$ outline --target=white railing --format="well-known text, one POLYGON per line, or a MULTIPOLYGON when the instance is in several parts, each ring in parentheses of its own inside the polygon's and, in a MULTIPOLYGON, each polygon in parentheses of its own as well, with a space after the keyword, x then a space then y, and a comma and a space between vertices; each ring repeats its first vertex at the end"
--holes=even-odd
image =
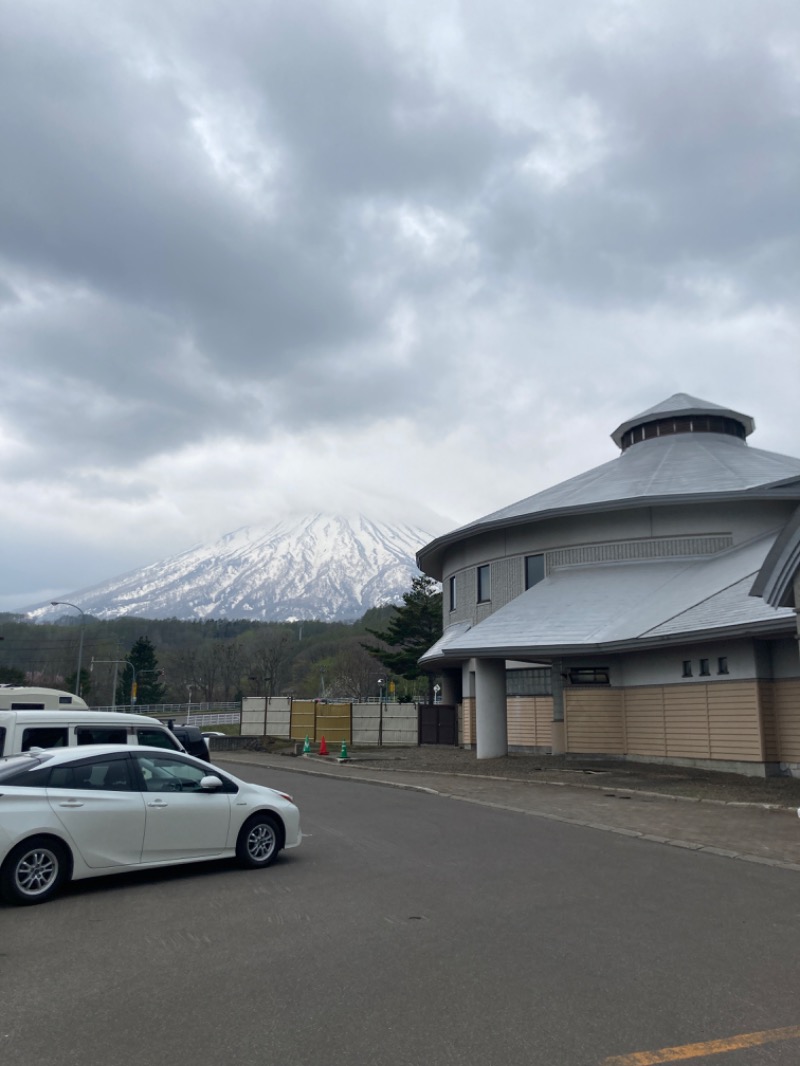
POLYGON ((209 712, 214 713, 224 713, 239 712, 241 708, 241 703, 237 701, 224 702, 218 701, 194 703, 150 705, 141 704, 92 707, 92 711, 146 714, 161 717, 182 717, 209 712))
POLYGON ((182 719, 180 724, 187 724, 200 726, 202 728, 210 725, 225 724, 234 724, 238 725, 240 722, 240 713, 213 713, 211 714, 194 714, 182 719))

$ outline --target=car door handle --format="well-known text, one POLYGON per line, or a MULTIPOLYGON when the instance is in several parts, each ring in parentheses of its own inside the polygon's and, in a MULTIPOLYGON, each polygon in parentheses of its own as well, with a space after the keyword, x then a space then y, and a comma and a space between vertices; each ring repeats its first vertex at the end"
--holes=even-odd
POLYGON ((169 806, 169 804, 162 800, 156 800, 152 801, 149 801, 147 805, 152 808, 165 808, 169 806))
POLYGON ((78 808, 84 806, 84 801, 76 800, 69 800, 65 801, 61 801, 58 805, 65 808, 78 808))

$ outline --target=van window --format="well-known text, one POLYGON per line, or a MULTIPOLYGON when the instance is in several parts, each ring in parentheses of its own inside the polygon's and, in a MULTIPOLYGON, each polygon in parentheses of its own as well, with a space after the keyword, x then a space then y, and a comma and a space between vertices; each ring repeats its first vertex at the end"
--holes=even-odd
POLYGON ((0 755, 1 757, 4 751, 6 730, 5 727, 0 727, 0 755))
POLYGON ((76 727, 77 745, 96 744, 127 744, 127 729, 110 727, 105 728, 99 727, 76 727))
POLYGON ((45 710, 45 703, 17 702, 12 701, 10 707, 11 710, 45 710))
POLYGON ((48 748, 59 747, 66 747, 68 743, 68 728, 50 727, 33 727, 23 730, 21 751, 27 751, 34 747, 48 748))
POLYGON ((60 696, 58 701, 60 705, 65 704, 70 705, 73 701, 73 696, 60 696))
POLYGON ((171 750, 179 750, 178 746, 171 736, 165 730, 142 728, 137 728, 136 732, 139 745, 165 748, 171 750))

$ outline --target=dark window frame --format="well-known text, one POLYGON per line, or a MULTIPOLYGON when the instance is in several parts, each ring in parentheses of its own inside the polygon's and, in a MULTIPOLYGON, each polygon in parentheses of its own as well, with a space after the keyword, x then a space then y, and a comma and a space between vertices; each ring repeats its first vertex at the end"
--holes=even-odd
POLYGON ((491 566, 488 564, 481 564, 476 569, 476 582, 477 602, 482 603, 491 602, 491 566))
POLYGON ((69 728, 65 726, 32 725, 23 728, 21 750, 23 752, 28 751, 32 748, 37 747, 46 749, 51 748, 65 748, 69 746, 69 728), (35 737, 36 733, 48 733, 58 737, 55 743, 48 739, 42 740, 35 737))
POLYGON ((525 556, 524 561, 524 583, 526 592, 545 579, 545 558, 544 553, 538 553, 525 556), (536 560, 536 572, 532 580, 531 575, 533 568, 532 563, 536 560))
POLYGON ((692 664, 692 660, 682 660, 682 677, 687 678, 693 677, 692 664))
POLYGON ((551 667, 542 667, 519 668, 509 669, 506 673, 506 696, 525 697, 552 696, 552 672, 551 667))
POLYGON ((451 612, 456 610, 457 602, 456 575, 452 575, 449 579, 449 609, 451 612))
POLYGON ((567 675, 570 685, 575 686, 579 686, 610 685, 610 667, 574 667, 568 669, 567 675))
POLYGON ((720 656, 717 660, 717 675, 728 675, 729 671, 728 656, 720 656))

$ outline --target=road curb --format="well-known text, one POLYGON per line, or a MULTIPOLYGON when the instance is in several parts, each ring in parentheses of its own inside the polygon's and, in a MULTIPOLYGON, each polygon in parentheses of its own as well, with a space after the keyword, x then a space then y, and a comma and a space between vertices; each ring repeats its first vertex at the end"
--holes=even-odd
MULTIPOLYGON (((527 779, 494 775, 465 773, 461 771, 433 770, 428 771, 401 768, 383 769, 364 766, 360 768, 362 772, 401 774, 434 774, 438 776, 502 782, 527 786, 547 786, 559 788, 570 788, 646 797, 670 801, 780 812, 795 814, 799 809, 795 806, 786 806, 779 804, 721 800, 698 797, 683 796, 649 790, 588 783, 527 779)), ((368 782, 367 778, 355 777, 348 773, 329 772, 297 766, 288 765, 284 768, 290 772, 309 773, 319 776, 341 777, 368 782)), ((265 763, 251 759, 238 759, 233 761, 253 765, 265 765, 265 763)), ((288 757, 269 755, 272 759, 288 757)))
MULTIPOLYGON (((614 834, 658 844, 739 861, 800 872, 800 864, 778 859, 772 859, 710 845, 657 835, 636 830, 539 811, 534 811, 477 797, 461 796, 423 785, 328 771, 304 766, 285 766, 287 772, 411 791, 486 807, 614 834)), ((635 790, 612 789, 612 793, 626 792, 632 795, 644 795, 661 799, 680 799, 732 807, 793 812, 796 808, 784 808, 768 804, 753 804, 710 800, 706 801, 635 790)), ((519 779, 484 775, 438 772, 438 776, 445 776, 507 782, 514 784, 550 784, 558 786, 575 787, 602 791, 601 786, 573 785, 564 782, 523 781, 519 779)), ((240 758, 231 761, 235 764, 284 769, 264 760, 240 758)), ((388 773, 419 773, 423 771, 392 770, 388 773)))

